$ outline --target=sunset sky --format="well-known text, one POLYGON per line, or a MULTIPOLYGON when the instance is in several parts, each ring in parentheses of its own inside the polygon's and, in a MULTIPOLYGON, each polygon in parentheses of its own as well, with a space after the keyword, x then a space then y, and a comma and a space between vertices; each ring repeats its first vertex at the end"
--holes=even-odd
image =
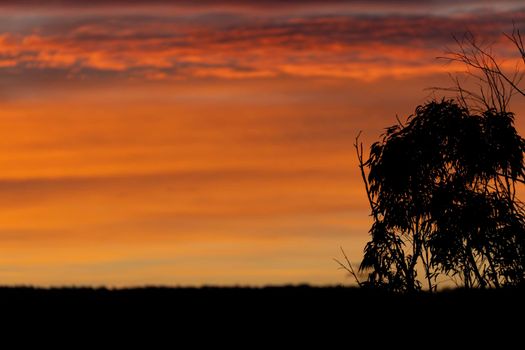
MULTIPOLYGON (((462 69, 435 58, 454 46, 453 35, 460 36, 468 30, 487 43, 494 43, 501 56, 512 61, 514 51, 502 41, 502 32, 525 25, 525 4, 521 1, 385 1, 311 1, 305 0, 209 1, 4 1, 0 1, 0 284, 87 285, 123 286, 149 284, 186 285, 219 284, 352 283, 333 261, 342 246, 354 263, 359 264, 371 221, 352 145, 360 129, 366 145, 375 140, 386 127, 435 95, 426 88, 450 85, 447 73, 462 69)), ((520 118, 525 102, 517 98, 514 105, 519 131, 525 131, 525 119, 520 118)))

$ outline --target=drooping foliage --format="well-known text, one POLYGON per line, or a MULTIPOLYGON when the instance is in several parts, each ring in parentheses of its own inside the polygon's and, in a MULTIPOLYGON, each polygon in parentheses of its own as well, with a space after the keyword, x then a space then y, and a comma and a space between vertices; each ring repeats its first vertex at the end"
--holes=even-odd
POLYGON ((365 249, 365 254, 360 268, 369 272, 367 284, 383 286, 398 291, 412 291, 421 289, 424 282, 429 289, 435 289, 438 282, 451 278, 467 287, 494 287, 523 284, 525 280, 525 211, 516 194, 516 187, 523 184, 525 140, 519 136, 514 126, 513 113, 489 110, 481 114, 472 114, 452 100, 430 102, 417 108, 404 124, 400 123, 387 129, 381 141, 372 144, 368 160, 363 161, 360 153, 361 166, 374 221, 370 231, 371 238, 365 249))

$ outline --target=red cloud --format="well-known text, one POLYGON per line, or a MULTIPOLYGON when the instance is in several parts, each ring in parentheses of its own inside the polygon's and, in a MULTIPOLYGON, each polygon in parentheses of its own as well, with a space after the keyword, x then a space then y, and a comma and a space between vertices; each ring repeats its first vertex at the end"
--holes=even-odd
POLYGON ((159 79, 191 77, 245 78, 278 76, 285 75, 348 77, 362 79, 372 79, 388 76, 420 75, 443 70, 442 65, 434 60, 452 40, 452 33, 464 33, 468 26, 482 36, 494 40, 501 36, 501 31, 511 25, 511 18, 525 17, 525 12, 514 12, 495 17, 491 15, 466 15, 458 17, 406 16, 352 16, 348 15, 268 17, 237 16, 224 20, 197 18, 193 21, 158 14, 154 17, 127 16, 115 17, 103 15, 87 20, 80 16, 78 21, 60 18, 51 24, 27 29, 19 33, 4 33, 0 38, 0 69, 14 69, 21 73, 26 69, 58 69, 67 72, 70 77, 90 70, 148 79, 159 79))

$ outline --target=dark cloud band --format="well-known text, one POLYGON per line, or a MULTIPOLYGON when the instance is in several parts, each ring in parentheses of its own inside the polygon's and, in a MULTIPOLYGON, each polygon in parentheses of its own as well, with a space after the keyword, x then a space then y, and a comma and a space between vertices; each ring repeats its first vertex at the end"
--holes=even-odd
MULTIPOLYGON (((377 77, 394 71, 403 72, 421 71, 452 42, 452 34, 460 35, 469 29, 484 39, 493 41, 500 37, 502 32, 512 30, 513 22, 525 21, 525 10, 501 12, 487 11, 441 16, 414 14, 397 15, 387 14, 358 14, 329 12, 320 15, 315 11, 276 15, 266 12, 264 16, 252 13, 187 15, 183 13, 166 13, 159 11, 148 14, 123 15, 118 13, 98 13, 87 16, 81 12, 67 16, 23 14, 13 20, 7 16, 0 23, 0 68, 8 77, 26 72, 45 71, 62 76, 104 77, 109 76, 155 79, 174 77, 190 77, 253 78, 287 75, 314 76, 320 75, 350 77, 377 77)), ((309 0, 300 3, 315 3, 309 0)))

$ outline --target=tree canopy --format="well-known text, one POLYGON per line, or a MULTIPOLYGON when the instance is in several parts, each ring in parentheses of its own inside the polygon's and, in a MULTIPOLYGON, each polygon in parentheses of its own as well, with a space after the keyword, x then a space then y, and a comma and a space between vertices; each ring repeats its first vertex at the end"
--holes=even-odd
POLYGON ((370 230, 371 238, 365 248, 365 254, 360 269, 369 272, 366 284, 385 287, 398 291, 414 291, 422 288, 424 282, 432 291, 442 280, 451 279, 466 287, 494 287, 523 284, 525 280, 525 214, 523 205, 517 196, 516 187, 525 181, 524 157, 525 141, 514 128, 514 115, 509 112, 490 109, 476 114, 452 100, 432 101, 420 107, 404 122, 387 128, 381 140, 371 145, 369 159, 363 159, 363 149, 356 144, 357 151, 374 222, 370 230))

